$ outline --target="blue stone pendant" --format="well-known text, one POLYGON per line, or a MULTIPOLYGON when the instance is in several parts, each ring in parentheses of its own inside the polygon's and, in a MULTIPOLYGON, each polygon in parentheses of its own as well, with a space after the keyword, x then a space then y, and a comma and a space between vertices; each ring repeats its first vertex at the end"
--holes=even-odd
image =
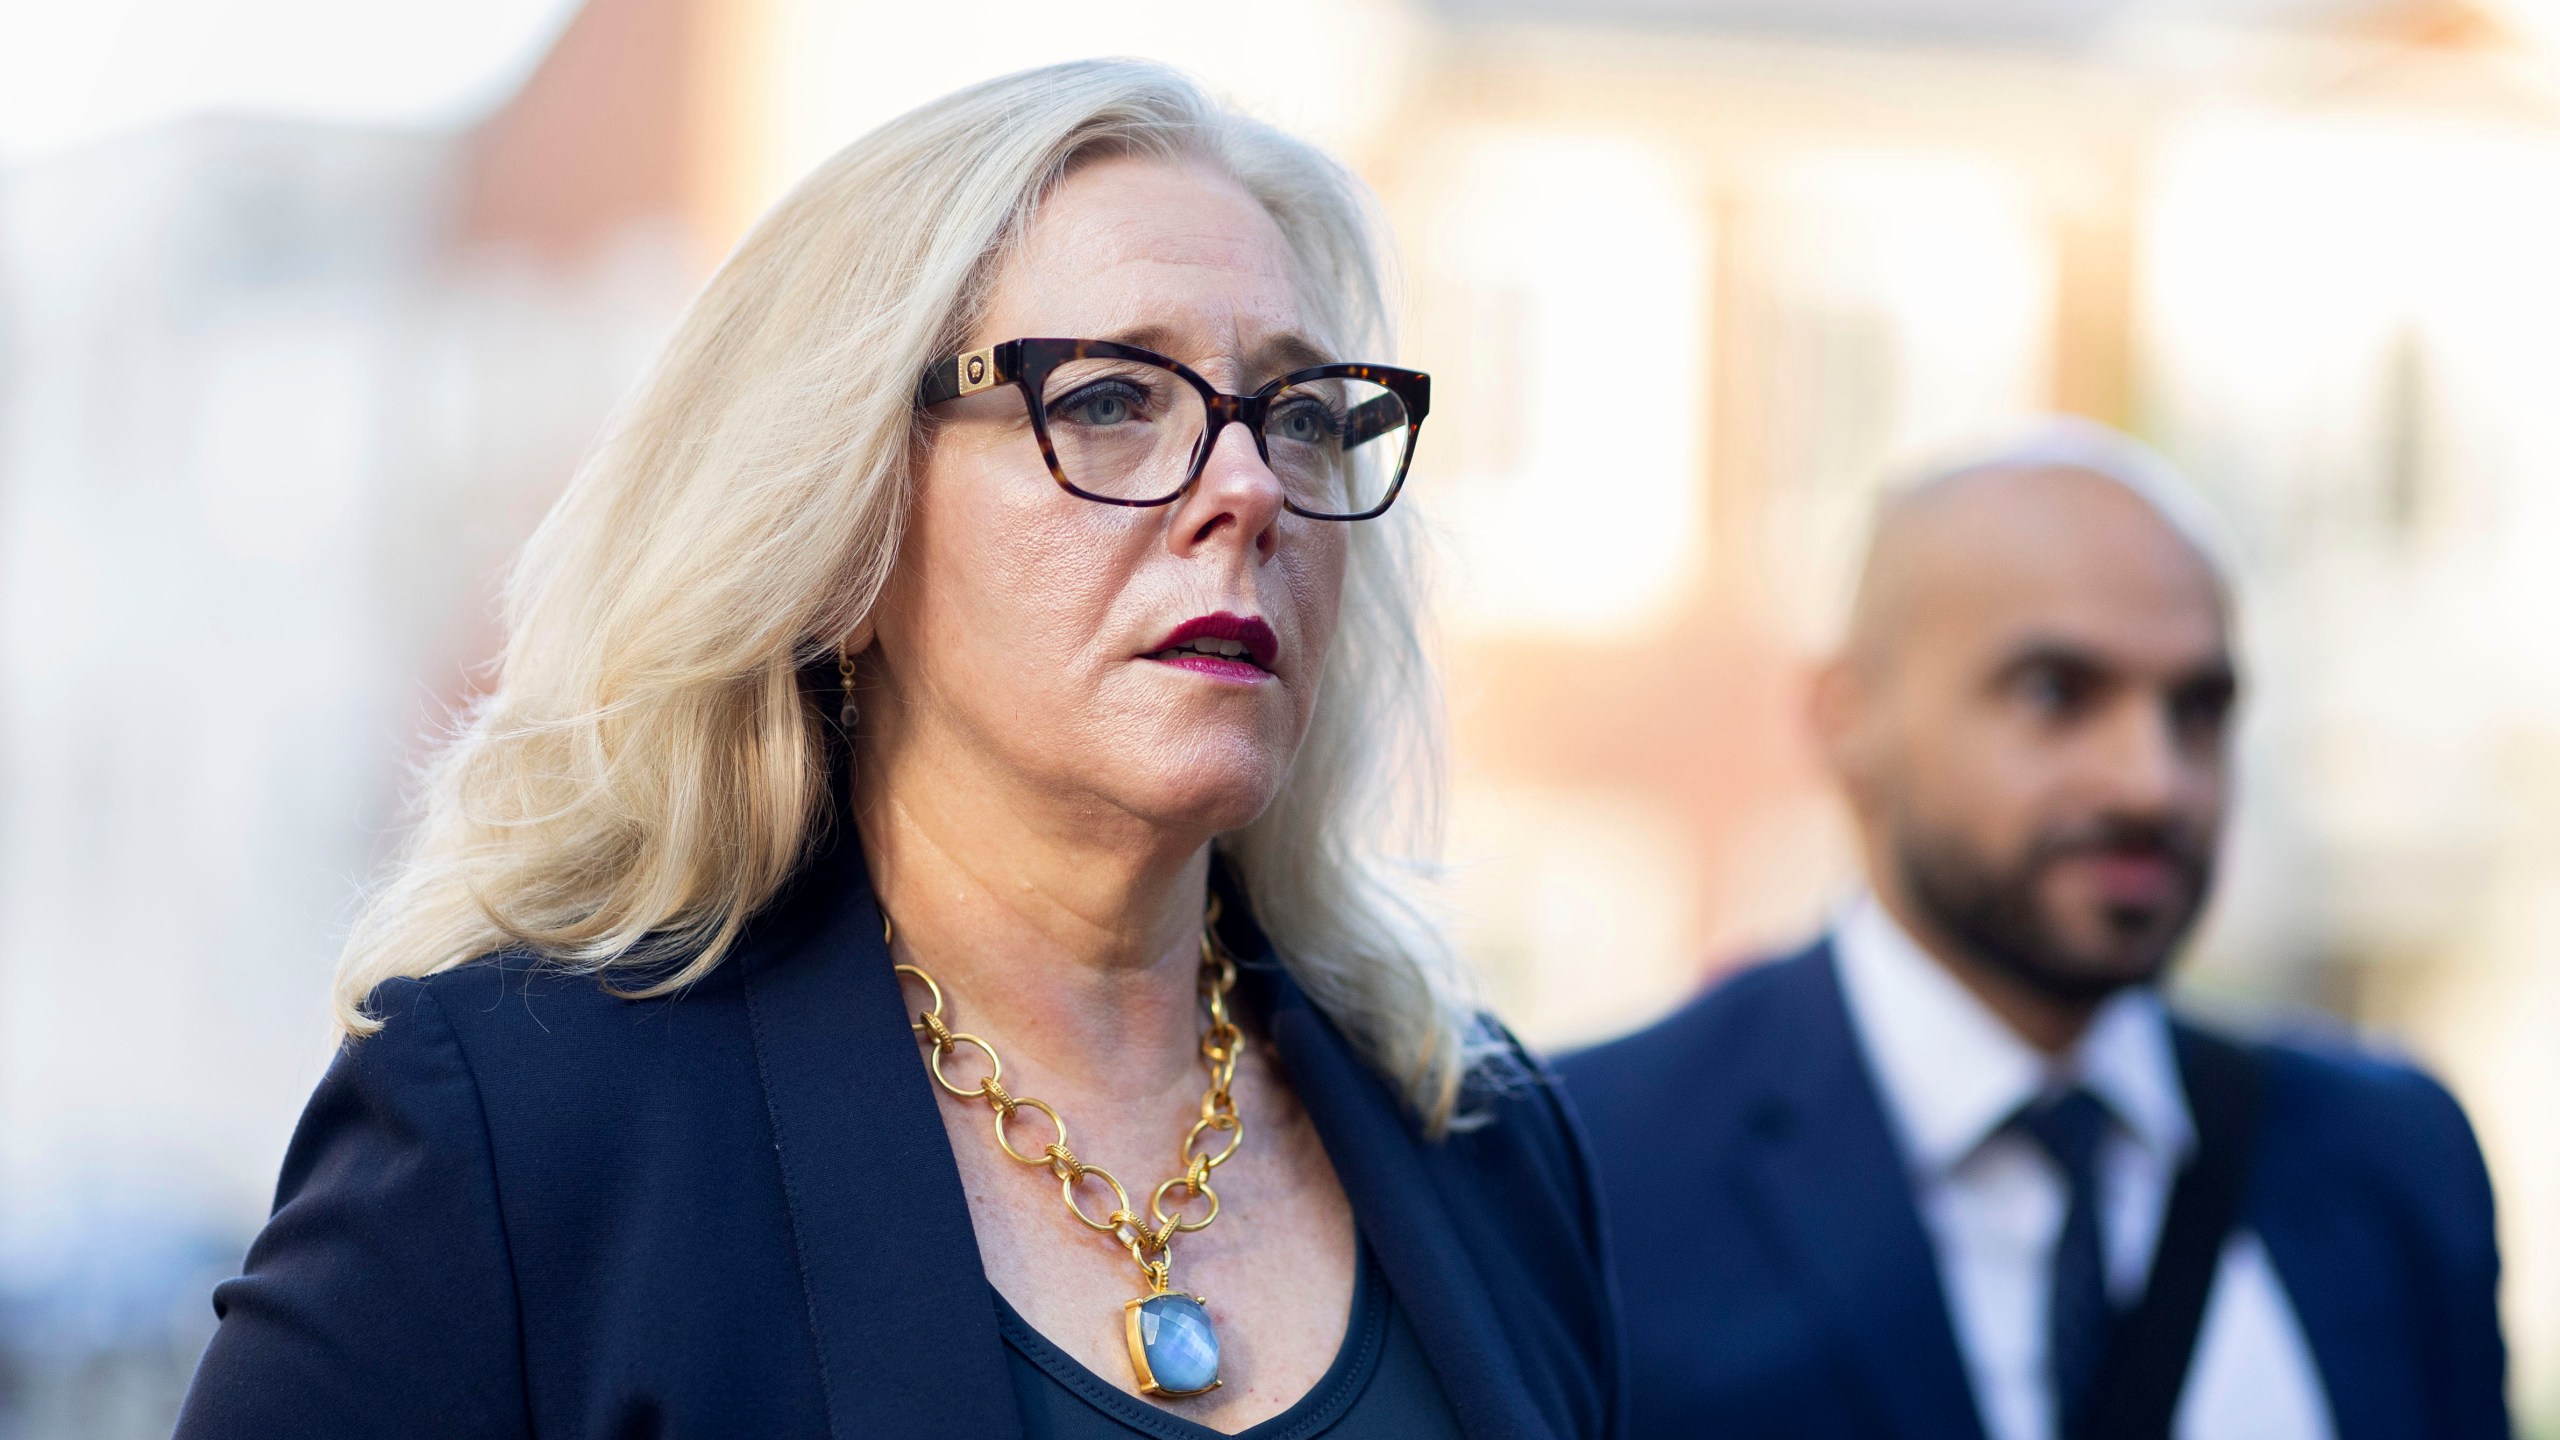
POLYGON ((1200 1297, 1169 1291, 1130 1300, 1124 1308, 1126 1338, 1141 1393, 1177 1398, 1201 1394, 1219 1387, 1219 1345, 1214 1327, 1200 1297))

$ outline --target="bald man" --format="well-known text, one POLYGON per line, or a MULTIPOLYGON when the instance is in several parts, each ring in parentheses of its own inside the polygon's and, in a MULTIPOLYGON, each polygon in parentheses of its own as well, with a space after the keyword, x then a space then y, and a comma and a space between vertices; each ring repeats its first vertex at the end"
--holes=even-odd
POLYGON ((2110 431, 2061 422, 1901 490, 1879 512, 1847 643, 1814 685, 1814 731, 1855 822, 1867 885, 1806 952, 1740 972, 1656 1027, 1559 1064, 1595 1147, 1626 1317, 1633 1440, 1696 1436, 1935 1440, 2409 1440, 2507 1435, 2489 1184, 2471 1131, 2448 1093, 2407 1065, 2328 1044, 2230 1039, 2165 1008, 2159 982, 2205 904, 2226 803, 2235 679, 2227 585, 2183 491, 2156 456, 2110 431))

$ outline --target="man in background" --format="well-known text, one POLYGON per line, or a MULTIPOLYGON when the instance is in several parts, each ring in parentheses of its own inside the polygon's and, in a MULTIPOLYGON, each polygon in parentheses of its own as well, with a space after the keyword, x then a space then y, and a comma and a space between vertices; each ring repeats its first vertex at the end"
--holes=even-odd
POLYGON ((2164 1008, 2159 982, 2205 904, 2226 803, 2235 678, 2228 583, 2186 494, 2156 455, 2100 426, 2058 420, 2017 445, 1945 468, 1889 497, 1878 514, 1845 647, 1817 676, 1811 710, 1821 751, 1854 816, 1867 887, 1806 952, 1741 972, 1657 1026, 1559 1065, 1594 1141, 1625 1305, 1634 1440, 1676 1436, 2079 1440, 2115 1436, 2367 1440, 2507 1435, 2489 1182, 2470 1128, 2450 1095, 2411 1067, 2340 1046, 2230 1040, 2164 1008))

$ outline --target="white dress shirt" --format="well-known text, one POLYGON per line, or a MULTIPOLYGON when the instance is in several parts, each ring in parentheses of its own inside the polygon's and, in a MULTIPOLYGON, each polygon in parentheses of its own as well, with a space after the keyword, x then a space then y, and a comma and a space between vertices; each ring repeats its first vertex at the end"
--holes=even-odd
MULTIPOLYGON (((2100 1153, 2100 1219, 2109 1288, 2119 1306, 2130 1306, 2143 1291, 2178 1168, 2196 1142, 2164 1011, 2150 989, 2125 990, 2104 1003, 2073 1050, 2048 1058, 2019 1037, 1867 896, 1850 904, 1834 928, 1834 947, 1849 1012, 1904 1155, 1989 1440, 2053 1440, 2057 1413, 2046 1368, 2051 1264, 2068 1203, 2061 1170, 2031 1140, 2003 1126, 2028 1100, 2078 1082, 2098 1096, 2116 1121, 2100 1153)), ((2259 1238, 2240 1229, 2223 1251, 2174 1427, 2176 1440, 2329 1440, 2334 1433, 2317 1370, 2289 1300, 2259 1238)))

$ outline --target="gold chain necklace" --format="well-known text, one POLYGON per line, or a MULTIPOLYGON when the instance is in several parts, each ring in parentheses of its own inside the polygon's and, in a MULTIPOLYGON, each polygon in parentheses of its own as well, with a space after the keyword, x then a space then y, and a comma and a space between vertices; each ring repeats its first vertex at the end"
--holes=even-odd
MULTIPOLYGON (((1065 1122, 1048 1103, 1010 1093, 1001 1085, 1002 1061, 983 1038, 947 1026, 942 989, 922 968, 900 963, 894 969, 925 986, 931 1002, 910 1027, 929 1044, 928 1071, 937 1087, 959 1100, 982 1099, 994 1113, 995 1140, 1005 1155, 1021 1164, 1045 1167, 1060 1180, 1063 1201, 1076 1220, 1091 1230, 1115 1237, 1126 1247, 1147 1281, 1149 1292, 1124 1304, 1124 1333, 1141 1393, 1177 1398, 1202 1394, 1219 1387, 1219 1345, 1202 1297, 1170 1288, 1172 1237, 1205 1229, 1221 1212, 1209 1173, 1237 1153, 1243 1126, 1230 1092, 1244 1038, 1228 1014, 1227 1001, 1237 969, 1213 939, 1220 904, 1210 899, 1200 940, 1200 989, 1210 1020, 1198 1047, 1210 1078, 1196 1119, 1177 1150, 1178 1172, 1154 1188, 1144 1217, 1132 1209, 1127 1192, 1110 1171, 1082 1161, 1068 1148, 1065 1122), (954 1083, 943 1070, 951 1052, 966 1045, 983 1055, 990 1073, 971 1088, 954 1083), (1054 1130, 1049 1143, 1027 1153, 1009 1134, 1008 1124, 1023 1110, 1037 1111, 1054 1130), (1113 1196, 1113 1209, 1101 1220, 1090 1215, 1078 1196, 1088 1182, 1097 1182, 1113 1196), (1202 1140, 1218 1133, 1227 1138, 1214 1153, 1201 1153, 1202 1140), (1206 1211, 1194 1218, 1183 1212, 1194 1200, 1206 1200, 1206 1211), (1169 1214, 1165 1202, 1177 1190, 1183 1192, 1169 1214)), ((884 911, 884 941, 895 937, 884 911)))

